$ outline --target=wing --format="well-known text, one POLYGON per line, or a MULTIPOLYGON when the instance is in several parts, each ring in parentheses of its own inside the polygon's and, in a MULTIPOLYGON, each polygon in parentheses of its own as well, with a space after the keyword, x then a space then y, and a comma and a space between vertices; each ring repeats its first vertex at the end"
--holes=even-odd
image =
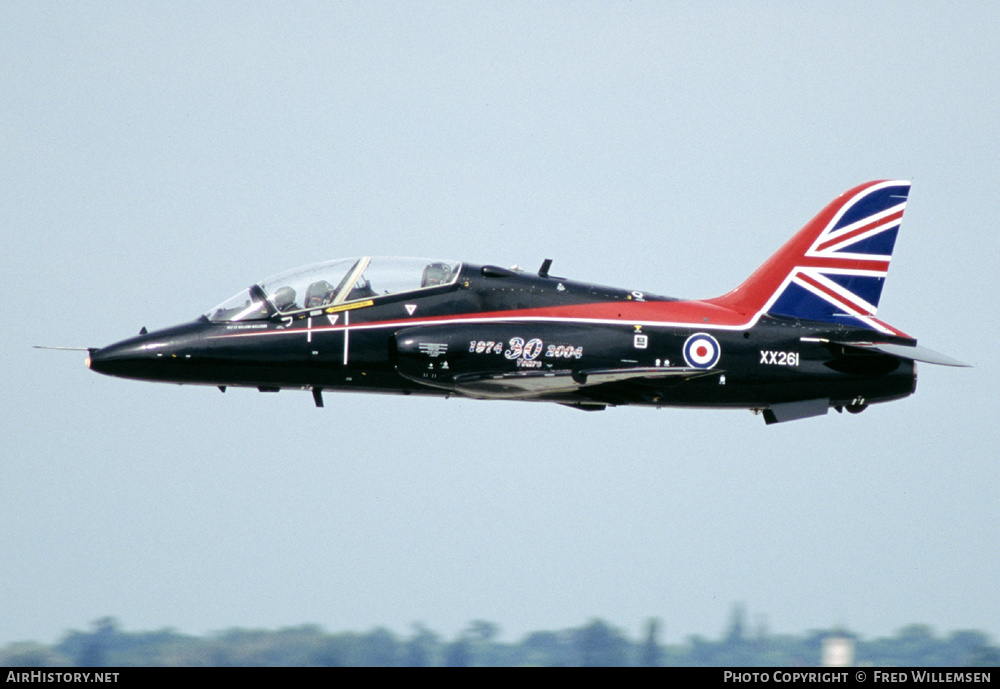
POLYGON ((649 381, 671 379, 678 383, 695 378, 724 373, 720 370, 711 370, 683 367, 634 367, 627 368, 545 371, 522 371, 499 373, 468 373, 455 376, 449 386, 457 392, 470 397, 488 399, 527 399, 549 395, 575 392, 585 388, 620 382, 645 380, 649 381))

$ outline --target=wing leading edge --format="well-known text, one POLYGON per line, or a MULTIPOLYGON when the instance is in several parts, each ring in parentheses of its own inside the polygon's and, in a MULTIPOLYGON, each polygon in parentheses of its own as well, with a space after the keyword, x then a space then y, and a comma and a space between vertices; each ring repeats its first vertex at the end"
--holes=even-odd
POLYGON ((634 367, 628 368, 544 371, 529 371, 468 373, 457 375, 446 384, 434 383, 409 375, 410 380, 435 387, 445 387, 468 397, 484 399, 528 399, 549 395, 571 393, 584 388, 629 381, 673 379, 677 383, 695 378, 725 373, 721 370, 708 370, 685 367, 634 367))

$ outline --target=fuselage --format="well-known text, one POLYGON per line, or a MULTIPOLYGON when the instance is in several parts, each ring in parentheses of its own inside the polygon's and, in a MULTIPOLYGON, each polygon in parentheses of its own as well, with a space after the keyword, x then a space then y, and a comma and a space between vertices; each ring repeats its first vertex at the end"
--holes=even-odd
POLYGON ((350 391, 551 401, 587 409, 624 404, 762 409, 799 400, 827 399, 830 406, 856 407, 905 397, 914 391, 916 378, 914 361, 837 345, 869 338, 872 331, 850 326, 745 313, 709 302, 677 300, 634 290, 607 287, 495 267, 454 263, 440 282, 380 291, 376 279, 364 284, 365 293, 318 279, 291 298, 276 284, 251 287, 246 300, 183 325, 148 333, 90 352, 89 365, 95 371, 120 377, 181 384, 251 387, 266 391, 290 389, 337 392, 350 391), (310 297, 319 281, 328 287, 326 300, 310 297))

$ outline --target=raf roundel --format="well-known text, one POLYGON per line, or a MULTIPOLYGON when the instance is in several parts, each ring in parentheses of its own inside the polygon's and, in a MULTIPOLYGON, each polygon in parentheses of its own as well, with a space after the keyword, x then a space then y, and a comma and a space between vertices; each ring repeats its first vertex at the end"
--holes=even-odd
POLYGON ((720 346, 714 337, 706 333, 696 333, 687 339, 683 347, 683 355, 686 362, 690 367, 702 369, 712 369, 717 363, 720 356, 720 346))

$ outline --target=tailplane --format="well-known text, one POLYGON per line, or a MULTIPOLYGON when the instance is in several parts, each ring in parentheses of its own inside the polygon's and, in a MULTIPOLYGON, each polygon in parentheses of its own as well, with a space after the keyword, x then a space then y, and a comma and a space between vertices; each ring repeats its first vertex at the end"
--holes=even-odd
POLYGON ((709 302, 747 314, 768 314, 773 316, 857 326, 895 335, 906 335, 878 320, 875 316, 910 187, 907 181, 875 181, 860 185, 842 194, 825 208, 735 290, 709 302))

